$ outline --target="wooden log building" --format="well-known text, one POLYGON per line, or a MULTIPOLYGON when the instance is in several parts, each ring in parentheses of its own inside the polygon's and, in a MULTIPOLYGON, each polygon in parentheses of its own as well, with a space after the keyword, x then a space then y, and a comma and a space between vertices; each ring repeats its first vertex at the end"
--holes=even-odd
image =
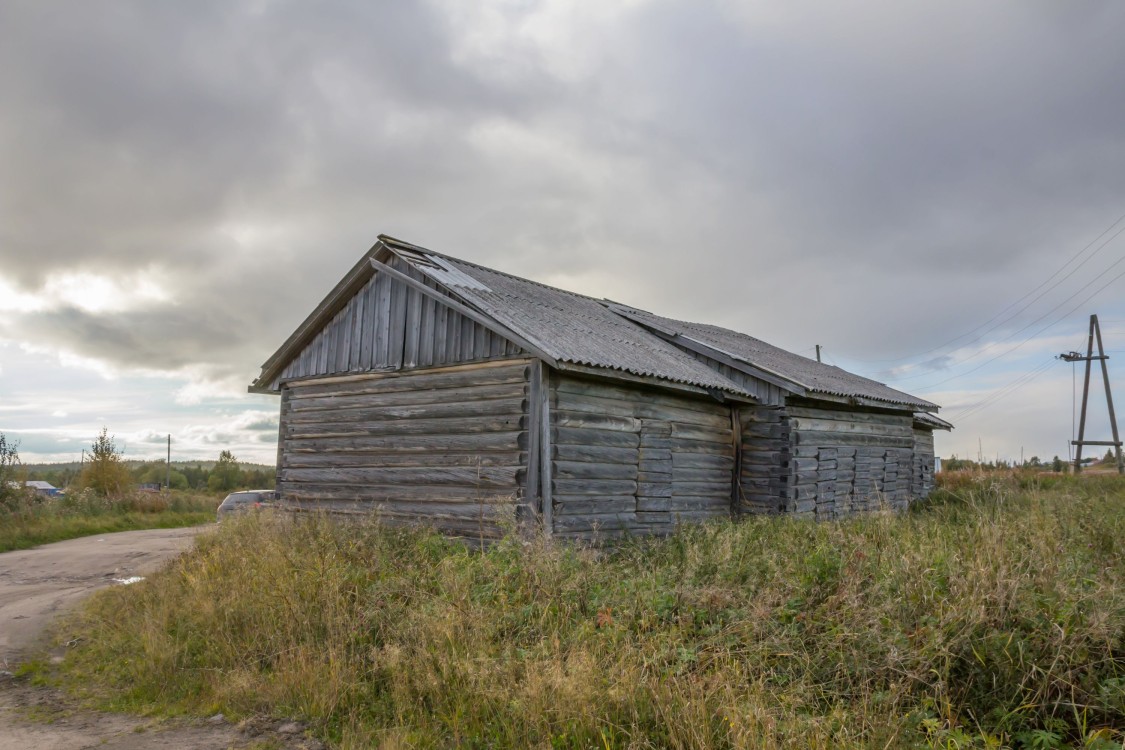
POLYGON ((826 519, 885 505, 900 508, 929 492, 933 483, 933 430, 952 427, 934 415, 937 405, 720 327, 670 320, 632 307, 556 289, 383 236, 265 364, 250 391, 281 395, 277 486, 285 500, 345 512, 377 512, 389 522, 422 522, 459 535, 495 536, 514 523, 538 523, 551 535, 570 539, 636 533, 666 533, 679 523, 750 514, 787 513, 826 519))

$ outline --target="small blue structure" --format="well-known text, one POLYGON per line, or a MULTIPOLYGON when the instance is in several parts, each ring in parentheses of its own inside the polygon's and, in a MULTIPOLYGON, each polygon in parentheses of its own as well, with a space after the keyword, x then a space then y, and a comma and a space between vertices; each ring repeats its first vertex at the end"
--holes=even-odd
POLYGON ((52 497, 59 495, 61 491, 46 481, 34 480, 30 480, 24 483, 28 489, 33 489, 37 494, 45 496, 52 497))

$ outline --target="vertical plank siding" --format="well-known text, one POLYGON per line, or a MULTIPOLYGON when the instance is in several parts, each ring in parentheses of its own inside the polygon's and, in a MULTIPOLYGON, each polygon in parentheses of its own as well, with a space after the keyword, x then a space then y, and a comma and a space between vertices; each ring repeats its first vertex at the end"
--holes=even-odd
POLYGON ((734 382, 756 398, 762 405, 775 406, 783 406, 786 398, 786 391, 773 384, 759 379, 733 368, 728 365, 691 350, 683 349, 683 352, 702 362, 728 379, 734 382))
POLYGON ((654 534, 669 533, 677 523, 730 517, 731 486, 735 462, 733 434, 729 407, 713 400, 607 383, 559 374, 550 384, 550 469, 554 534, 564 538, 603 538, 627 533, 654 534))
MULTIPOLYGON (((277 387, 288 380, 325 375, 419 368, 514 357, 523 353, 519 346, 413 289, 377 272, 372 279, 351 299, 284 370, 271 387, 277 387)), ((389 265, 436 290, 436 283, 400 259, 394 258, 389 265)))
POLYGON ((525 493, 529 416, 528 412, 531 364, 527 361, 474 365, 321 382, 292 383, 283 389, 280 432, 278 488, 286 502, 343 512, 377 513, 389 522, 426 523, 446 531, 473 537, 496 537, 514 522, 516 507, 525 493))

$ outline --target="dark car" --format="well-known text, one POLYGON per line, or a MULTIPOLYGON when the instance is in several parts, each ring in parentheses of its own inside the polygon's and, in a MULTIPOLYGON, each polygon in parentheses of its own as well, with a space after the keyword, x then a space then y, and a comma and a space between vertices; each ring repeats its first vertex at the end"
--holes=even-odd
POLYGON ((217 508, 217 521, 221 521, 224 516, 259 509, 273 507, 278 497, 278 493, 273 490, 248 490, 230 493, 217 508))

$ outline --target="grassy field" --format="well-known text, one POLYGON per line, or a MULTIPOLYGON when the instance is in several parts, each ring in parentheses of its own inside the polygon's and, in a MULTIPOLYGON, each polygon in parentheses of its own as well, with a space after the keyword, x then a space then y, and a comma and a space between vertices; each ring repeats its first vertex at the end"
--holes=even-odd
POLYGON ((481 553, 429 533, 305 518, 249 517, 223 527, 168 569, 135 586, 106 589, 63 627, 61 640, 82 639, 50 678, 103 707, 162 713, 269 715, 303 720, 334 746, 509 748, 1051 747, 1121 748, 1125 734, 1125 482, 1116 477, 950 476, 931 502, 903 515, 879 514, 828 524, 769 517, 684 530, 668 540, 631 542, 610 552, 509 539, 481 553))
POLYGON ((89 491, 50 498, 29 495, 8 505, 0 506, 0 552, 29 548, 42 544, 90 535, 130 530, 190 526, 214 520, 216 508, 221 498, 203 493, 189 493, 173 492, 169 494, 136 493, 114 498, 100 498, 89 491))

